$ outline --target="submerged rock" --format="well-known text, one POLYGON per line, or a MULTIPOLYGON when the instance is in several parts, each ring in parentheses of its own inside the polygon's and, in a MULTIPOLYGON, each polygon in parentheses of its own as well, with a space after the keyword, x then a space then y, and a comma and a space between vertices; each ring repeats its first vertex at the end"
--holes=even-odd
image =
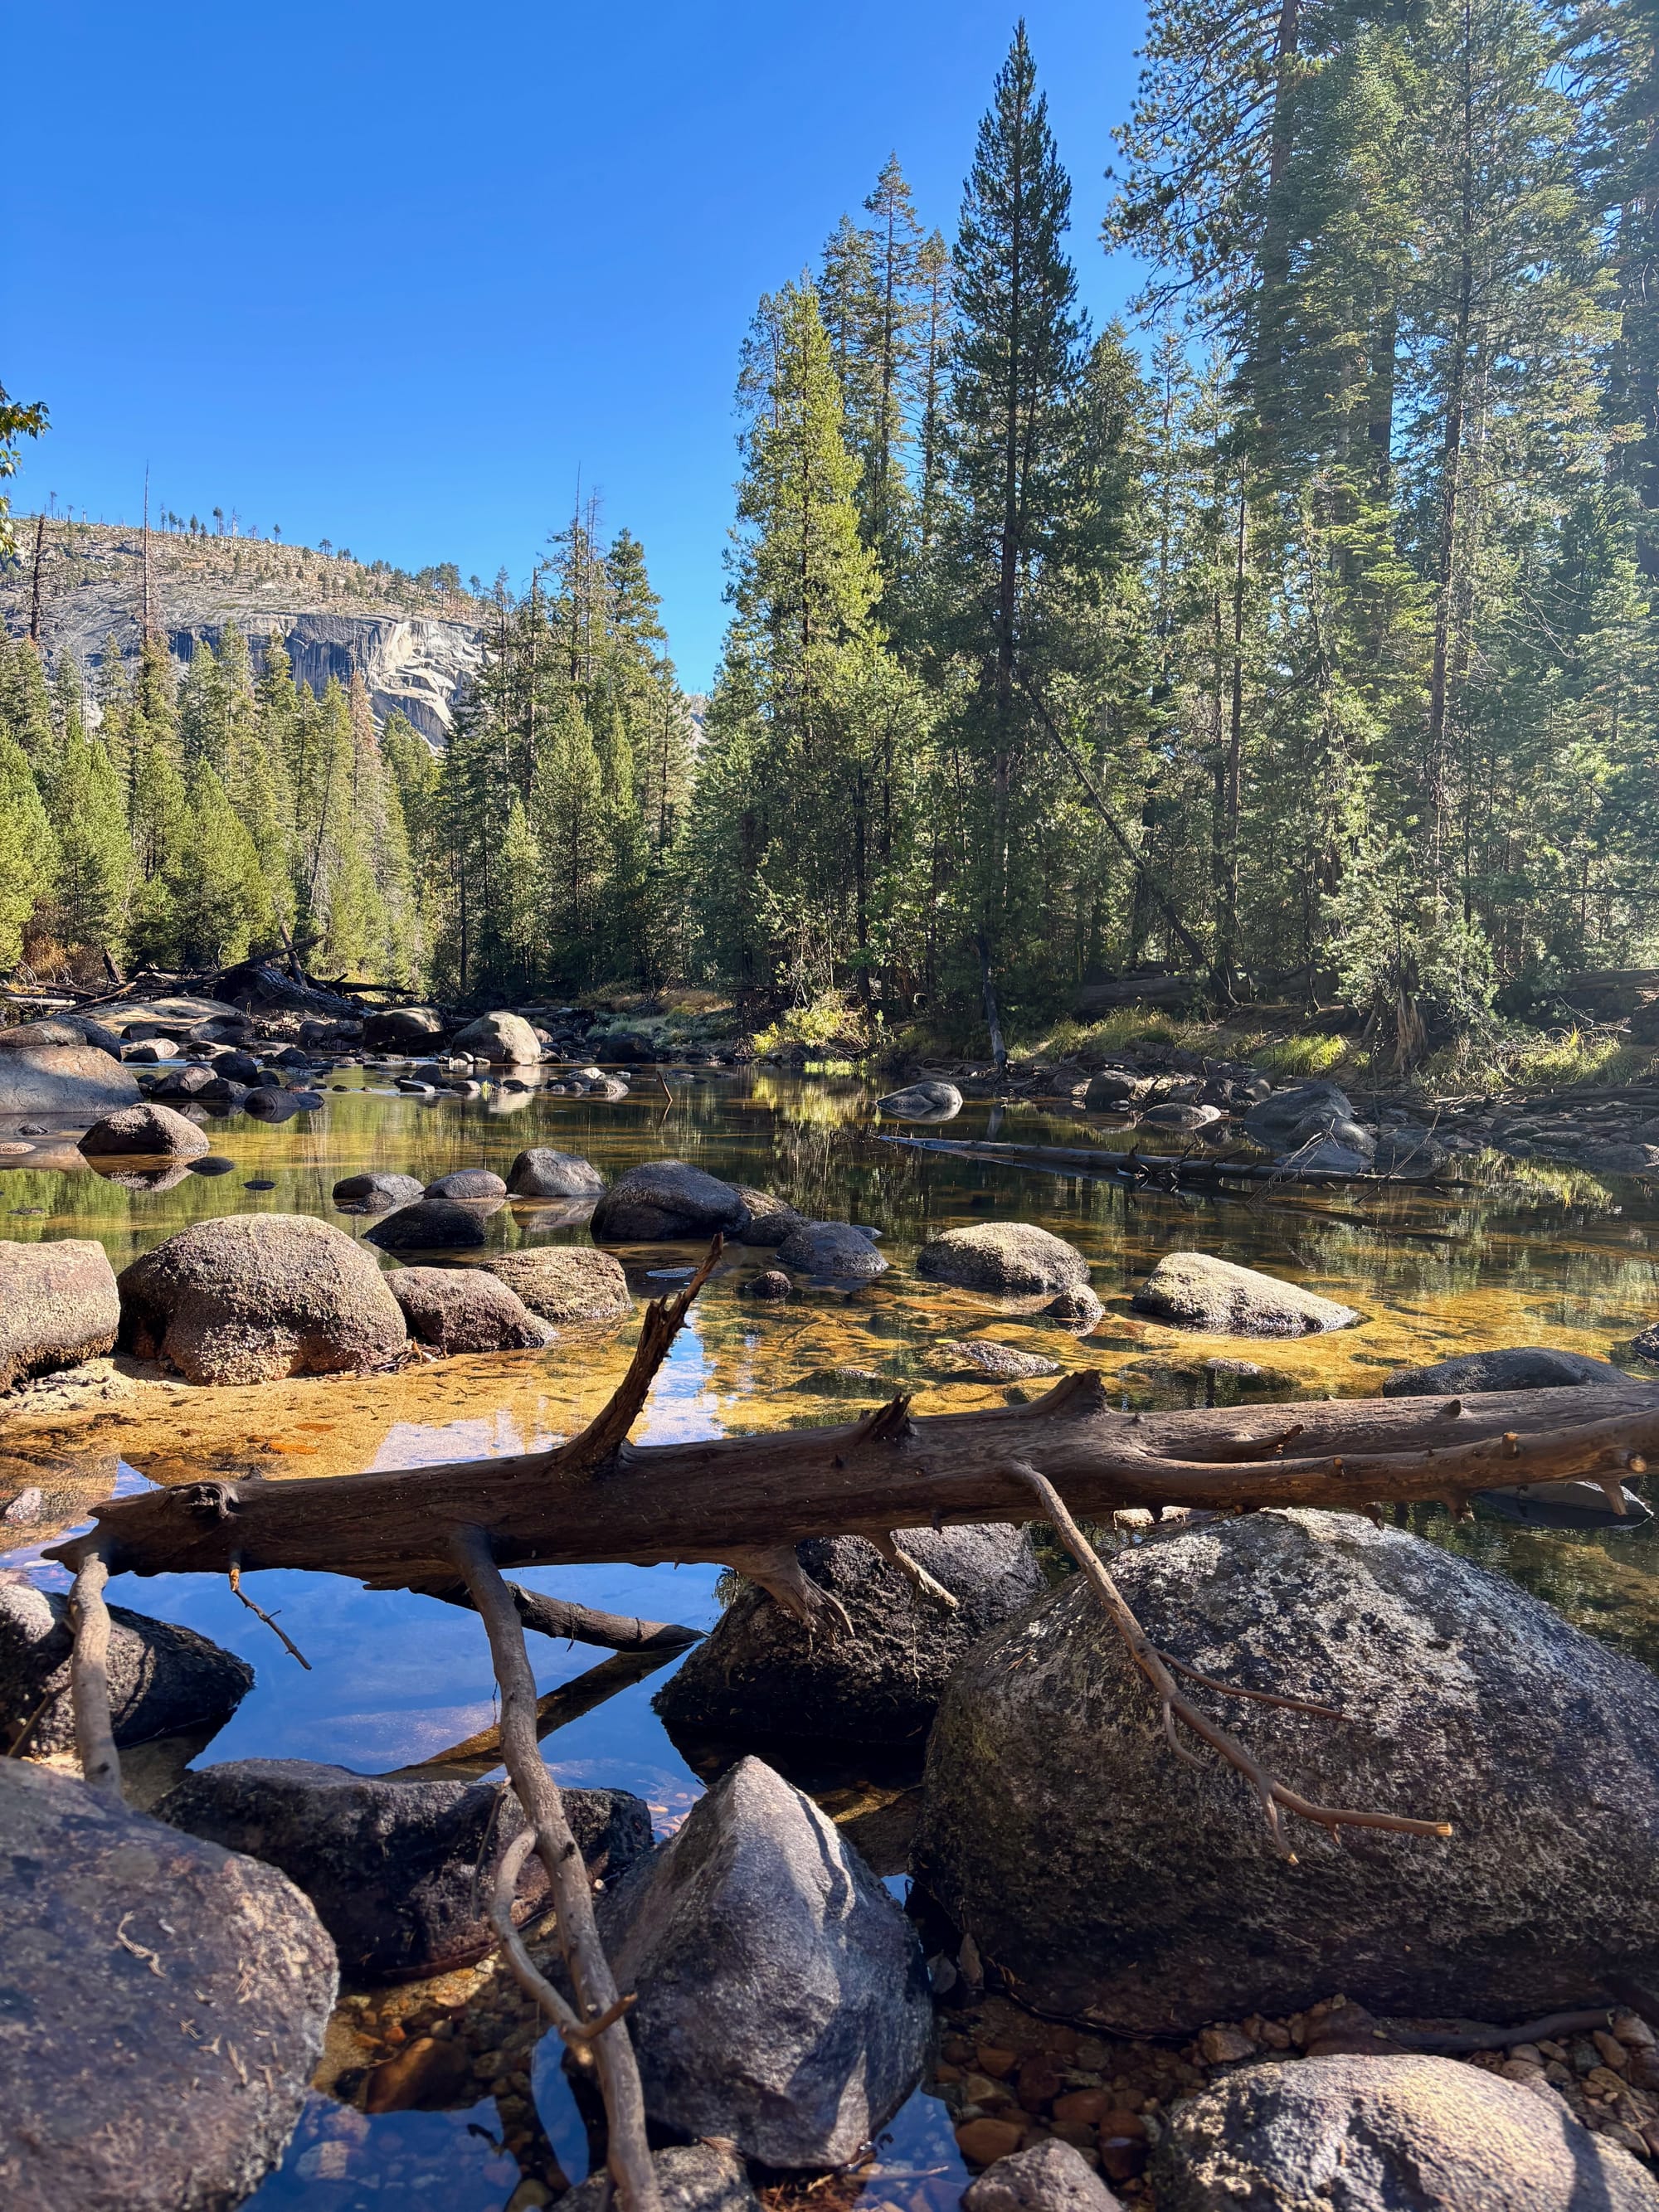
POLYGON ((963 1093, 951 1083, 937 1079, 923 1079, 877 1100, 878 1110, 893 1118, 922 1121, 943 1121, 955 1117, 963 1108, 963 1093))
POLYGON ((120 1343, 143 1358, 156 1358, 194 1382, 253 1382, 295 1375, 344 1371, 382 1365, 402 1352, 408 1337, 402 1315, 373 1258, 338 1228, 312 1217, 271 1214, 228 1217, 200 1223, 170 1237, 128 1267, 118 1278, 122 1311, 120 1343))
POLYGON ((447 1198, 423 1198, 384 1216, 366 1234, 366 1241, 388 1251, 459 1249, 478 1249, 488 1241, 480 1209, 447 1198))
POLYGON ((937 1340, 922 1356, 920 1363, 922 1371, 933 1379, 943 1381, 1012 1381, 1055 1375, 1060 1371, 1059 1362, 987 1340, 937 1340))
POLYGON ((136 1078, 105 1050, 90 1043, 69 1045, 32 1045, 0 1051, 0 1118, 44 1114, 62 1118, 101 1115, 135 1103, 141 1096, 136 1078))
POLYGON ((630 1313, 634 1303, 623 1267, 613 1255, 586 1246, 551 1246, 506 1252, 484 1263, 487 1271, 506 1285, 533 1313, 553 1323, 611 1321, 630 1313))
POLYGON ((112 1350, 119 1324, 119 1302, 113 1270, 102 1245, 91 1240, 69 1239, 36 1243, 0 1240, 0 1392, 9 1390, 20 1381, 100 1357, 112 1350))
POLYGON ((467 1024, 451 1040, 451 1050, 500 1063, 528 1063, 540 1060, 542 1047, 531 1024, 520 1016, 505 1011, 488 1013, 467 1024))
MULTIPOLYGON (((652 2154, 665 2212, 761 2212, 760 2203, 750 2186, 742 2160, 712 2143, 697 2143, 665 2148, 652 2154)), ((557 2200, 556 2212, 614 2212, 617 2198, 607 2175, 601 2171, 557 2200)))
POLYGON ((514 1196, 539 1200, 599 1198, 606 1188, 604 1175, 587 1158, 548 1147, 537 1147, 521 1152, 513 1162, 507 1180, 507 1189, 514 1196))
POLYGON ((472 1268, 404 1267, 392 1272, 384 1279, 404 1314, 411 1337, 448 1354, 541 1348, 556 1338, 552 1324, 531 1311, 507 1285, 485 1270, 472 1268))
POLYGON ((871 1278, 886 1271, 889 1263, 866 1233, 848 1224, 802 1221, 778 1245, 777 1256, 781 1267, 816 1276, 830 1278, 871 1278))
POLYGON ((1361 1318, 1352 1309, 1257 1271, 1203 1253, 1166 1253, 1130 1300, 1133 1309, 1178 1328, 1229 1336, 1294 1337, 1347 1328, 1361 1318))
MULTIPOLYGON (((496 1865, 525 1823, 515 1796, 491 1782, 383 1778, 301 1760, 241 1759, 193 1771, 156 1806, 156 1818, 198 1837, 276 1866, 311 1899, 349 1973, 380 1980, 438 1972, 482 1955, 495 1942, 484 1916, 496 1865)), ((645 1802, 626 1790, 564 1790, 566 1814, 591 1874, 613 1882, 651 1845, 651 1819, 645 1802)), ((549 1891, 545 1873, 533 1853, 520 1878, 514 1912, 521 1923, 540 1911, 549 1891)))
POLYGON ((1120 2202, 1072 2144, 1053 2136, 993 2163, 963 2194, 963 2212, 1121 2212, 1120 2202))
POLYGON ((959 1287, 1013 1296, 1053 1294, 1089 1286, 1089 1263, 1076 1248, 1049 1231, 1032 1224, 997 1222, 969 1224, 946 1231, 923 1246, 916 1259, 916 1273, 923 1277, 959 1287))
POLYGON ((799 1622, 757 1585, 746 1585, 653 1699, 655 1708, 672 1729, 723 1737, 805 1737, 865 1742, 918 1741, 927 1734, 950 1674, 976 1641, 1042 1594, 1044 1577, 1024 1531, 994 1524, 901 1532, 902 1547, 958 1601, 954 1610, 926 1594, 861 1538, 812 1539, 797 1547, 805 1573, 842 1604, 853 1629, 833 1636, 799 1622))
POLYGON ((1152 2168, 1162 2212, 1299 2212, 1312 2205, 1341 2207, 1341 2212, 1419 2212, 1430 2207, 1476 2212, 1659 2212, 1659 2184, 1626 2150, 1573 2120, 1553 2094, 1542 2096, 1484 2069, 1433 2057, 1367 2055, 1310 2058, 1297 2063, 1255 2065, 1232 2072, 1172 2111, 1152 2168))
POLYGON ((196 1121, 163 1104, 146 1102, 120 1109, 94 1123, 77 1141, 80 1151, 87 1156, 131 1155, 183 1160, 192 1159, 210 1152, 210 1140, 196 1121))
POLYGON ((1072 1582, 981 1643, 952 1676, 931 1737, 916 1870, 1027 2002, 1131 2035, 1184 2033, 1250 2011, 1285 2014, 1336 1989, 1380 2012, 1513 2020, 1587 2002, 1612 1972, 1645 1972, 1659 1957, 1659 1880, 1650 1842, 1659 1819, 1659 1680, 1510 1583, 1402 1532, 1328 1512, 1271 1510, 1188 1531, 1119 1557, 1113 1571, 1152 1643, 1206 1675, 1331 1705, 1349 1717, 1333 1722, 1255 1704, 1229 1708, 1225 1722, 1264 1765, 1313 1801, 1450 1821, 1449 1840, 1347 1828, 1338 1836, 1284 1814, 1297 1864, 1279 1858, 1250 1785, 1228 1765, 1177 1761, 1157 1725, 1157 1702, 1087 1585, 1072 1582))
POLYGON ((1486 1392, 1593 1385, 1624 1385, 1632 1379, 1613 1365, 1586 1356, 1540 1346, 1497 1348, 1455 1357, 1431 1364, 1395 1370, 1382 1379, 1382 1394, 1384 1397, 1475 1395, 1486 1392))
POLYGON ((590 1231, 596 1243, 677 1241, 720 1233, 737 1236, 748 1226, 748 1212, 738 1189, 683 1161, 664 1160, 632 1169, 611 1186, 597 1206, 590 1231))
POLYGON ((915 2087, 931 2039, 933 2011, 917 1936, 896 1902, 822 1810, 757 1759, 746 1758, 697 1802, 678 1832, 599 1902, 599 1923, 618 1987, 640 1993, 630 2019, 647 2114, 659 2124, 691 2136, 729 2139, 744 2155, 787 2168, 835 2166, 852 2160, 915 2087))
POLYGON ((0 2197, 8 2203, 86 2212, 228 2212, 254 2189, 289 2142, 320 2051, 338 1980, 333 1948, 308 1900, 273 1868, 200 1842, 99 1796, 75 1779, 25 1762, 0 1761, 0 1890, 5 1937, 5 2030, 0 2033, 0 2197))
POLYGON ((423 1194, 423 1187, 416 1176, 395 1172, 371 1170, 357 1173, 336 1182, 331 1194, 333 1203, 341 1209, 362 1213, 381 1213, 419 1201, 423 1194))
MULTIPOLYGON (((252 1666, 192 1631, 112 1604, 108 1672, 112 1729, 118 1748, 223 1721, 235 1710, 255 1680, 252 1666)), ((70 1689, 70 1629, 68 1595, 16 1583, 0 1585, 0 1747, 15 1743, 27 1727, 26 1749, 33 1756, 73 1749, 76 1739, 70 1689)))
MULTIPOLYGON (((784 1301, 793 1294, 793 1285, 790 1277, 783 1270, 775 1267, 762 1271, 741 1286, 743 1294, 763 1301, 784 1301)), ((1656 1349, 1656 1357, 1659 1357, 1659 1348, 1656 1349)))

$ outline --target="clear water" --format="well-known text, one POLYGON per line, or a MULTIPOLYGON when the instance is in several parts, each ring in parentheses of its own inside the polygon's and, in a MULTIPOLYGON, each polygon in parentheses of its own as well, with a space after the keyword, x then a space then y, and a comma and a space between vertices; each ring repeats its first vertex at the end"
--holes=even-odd
MULTIPOLYGON (((1214 1356, 1249 1358, 1267 1371, 1257 1394, 1276 1399, 1370 1394, 1389 1367, 1494 1345, 1545 1343, 1617 1360, 1659 1310, 1659 1203, 1644 1184, 1491 1156, 1460 1166, 1464 1188, 1256 1200, 1131 1196, 1106 1182, 883 1143, 870 1088, 851 1079, 672 1078, 672 1101, 646 1091, 611 1106, 527 1093, 423 1102, 386 1092, 384 1072, 346 1071, 322 1110, 274 1128, 238 1118, 210 1125, 221 1174, 189 1173, 168 1189, 137 1193, 95 1175, 67 1147, 0 1169, 0 1235, 100 1239, 117 1267, 190 1222, 230 1212, 313 1212, 362 1234, 329 1200, 335 1180, 370 1165, 429 1177, 458 1166, 506 1167, 532 1143, 586 1154, 607 1174, 665 1156, 775 1191, 813 1216, 879 1228, 890 1273, 853 1291, 803 1291, 780 1309, 738 1297, 738 1284, 771 1255, 730 1250, 674 1348, 637 1433, 646 1442, 844 1419, 843 1392, 916 1386, 915 1355, 938 1336, 981 1335, 1100 1370, 1130 1406, 1203 1402, 1214 1356), (1127 1292, 1164 1250, 1195 1247, 1303 1282, 1359 1309, 1359 1328, 1289 1344, 1192 1338, 1131 1314, 1127 1292), (1035 1220, 1075 1242, 1091 1260, 1106 1317, 1089 1337, 918 1280, 908 1265, 924 1237, 963 1220, 1035 1220), (834 1376, 848 1366, 878 1378, 865 1386, 834 1376)), ((40 1551, 115 1489, 257 1467, 276 1479, 523 1451, 572 1431, 601 1404, 628 1361, 633 1324, 568 1332, 544 1352, 442 1361, 394 1374, 216 1390, 156 1387, 103 1409, 0 1431, 0 1450, 32 1467, 54 1516, 0 1570, 64 1586, 40 1551)), ((490 1723, 494 1687, 481 1629, 468 1613, 406 1593, 373 1594, 329 1575, 261 1575, 255 1593, 313 1663, 305 1673, 220 1583, 194 1577, 117 1578, 112 1599, 201 1631, 256 1666, 255 1689, 198 1758, 299 1757, 382 1772, 430 1756, 490 1723)), ((319 2212, 430 2197, 452 2212, 499 2212, 520 2176, 498 2144, 493 2104, 354 2120, 347 2172, 319 2179, 338 2108, 315 2099, 283 2166, 250 2203, 319 2212)), ((1659 1522, 1628 1537, 1541 1534, 1481 1522, 1454 1528, 1425 1508, 1422 1530, 1504 1569, 1632 1656, 1659 1664, 1659 1522)), ((659 1832, 682 1818, 702 1785, 650 1711, 660 1674, 638 1682, 547 1740, 562 1783, 632 1788, 651 1803, 659 1832)), ((869 2179, 835 2201, 943 2212, 965 2179, 941 2106, 920 2093, 896 2121, 869 2179)), ((708 1626, 718 1614, 717 1568, 694 1565, 532 1571, 523 1580, 603 1608, 708 1626)), ((969 1105, 940 1137, 1112 1144, 1063 1110, 969 1105)), ((543 2045, 534 2081, 540 2117, 572 2178, 586 2171, 586 2137, 552 2052, 543 2045)), ((506 1206, 489 1221, 489 1248, 587 1239, 585 1228, 544 1208, 506 1206)), ((573 1680, 603 1655, 530 1638, 539 1689, 573 1680)), ((696 1256, 691 1248, 651 1246, 623 1255, 641 1299, 669 1286, 655 1273, 696 1256)), ((922 1383, 924 1407, 1001 1403, 998 1385, 922 1383)))

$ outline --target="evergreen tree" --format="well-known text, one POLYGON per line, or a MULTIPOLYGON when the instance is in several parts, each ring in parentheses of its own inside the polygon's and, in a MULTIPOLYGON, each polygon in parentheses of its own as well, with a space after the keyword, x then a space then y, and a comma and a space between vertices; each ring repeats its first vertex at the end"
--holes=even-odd
POLYGON ((25 929, 53 884, 57 864, 56 842, 27 757, 16 739, 0 728, 0 968, 13 968, 21 957, 25 929))
POLYGON ((106 952, 117 963, 122 957, 131 860, 125 798, 120 780, 104 743, 84 734, 77 718, 68 728, 52 811, 59 851, 54 924, 57 935, 71 949, 106 952))

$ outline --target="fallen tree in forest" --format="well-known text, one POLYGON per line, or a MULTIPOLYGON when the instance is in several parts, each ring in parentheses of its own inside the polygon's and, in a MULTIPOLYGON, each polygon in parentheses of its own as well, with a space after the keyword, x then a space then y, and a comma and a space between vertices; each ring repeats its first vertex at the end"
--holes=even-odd
MULTIPOLYGON (((1234 1513, 1291 1504, 1363 1510, 1436 1498, 1464 1513, 1474 1492, 1578 1479, 1596 1484, 1621 1514, 1623 1481, 1659 1443, 1659 1384, 1595 1385, 1457 1398, 1329 1401, 1286 1407, 1129 1414, 1114 1409, 1097 1372, 1073 1372, 1030 1405, 932 1417, 914 1416, 903 1395, 851 1425, 652 1446, 628 1442, 654 1378, 720 1249, 718 1239, 694 1279, 677 1296, 648 1306, 629 1368, 607 1405, 574 1439, 543 1453, 319 1480, 196 1481, 105 1504, 90 1530, 48 1553, 76 1570, 72 1687, 83 1769, 89 1784, 119 1793, 103 1665, 107 1620, 101 1590, 110 1573, 248 1572, 289 1567, 355 1576, 372 1588, 405 1588, 472 1606, 484 1618, 502 1699, 499 1747, 551 1883, 574 2008, 540 1975, 512 1926, 508 1877, 492 1913, 510 1969, 542 2006, 577 2059, 597 2067, 610 2124, 611 2170, 628 2212, 656 2212, 659 2203, 625 2011, 593 1930, 591 1898, 556 1789, 538 1751, 536 1692, 523 1638, 539 1601, 502 1581, 503 1566, 706 1560, 732 1565, 823 1633, 836 1633, 846 1616, 801 1568, 794 1547, 811 1536, 860 1534, 939 1602, 954 1602, 903 1549, 903 1531, 948 1522, 1051 1521, 1097 1591, 1133 1661, 1154 1692, 1173 1750, 1177 1722, 1246 1777, 1285 1856, 1280 1810, 1316 1823, 1444 1836, 1443 1822, 1311 1803, 1279 1782, 1180 1689, 1178 1674, 1214 1693, 1289 1705, 1340 1723, 1334 1710, 1195 1675, 1152 1646, 1073 1516, 1100 1522, 1128 1507, 1234 1513)), ((685 1632, 640 1623, 640 1644, 658 1646, 685 1632)))

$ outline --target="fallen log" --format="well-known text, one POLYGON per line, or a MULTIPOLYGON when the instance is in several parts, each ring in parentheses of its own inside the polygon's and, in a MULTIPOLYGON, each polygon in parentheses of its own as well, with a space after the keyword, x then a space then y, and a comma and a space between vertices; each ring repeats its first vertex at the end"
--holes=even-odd
MULTIPOLYGON (((1430 1179, 1298 1167, 1290 1161, 1241 1160, 1224 1155, 1118 1153, 1107 1148, 1029 1145, 988 1139, 926 1139, 878 1133, 875 1141, 1014 1167, 1026 1167, 1131 1184, 1164 1187, 1238 1182, 1267 1184, 1295 1183, 1313 1187, 1372 1186, 1398 1188, 1406 1180, 1417 1188, 1426 1186, 1430 1179)), ((1468 1185, 1436 1177, 1434 1188, 1464 1188, 1468 1185)))

